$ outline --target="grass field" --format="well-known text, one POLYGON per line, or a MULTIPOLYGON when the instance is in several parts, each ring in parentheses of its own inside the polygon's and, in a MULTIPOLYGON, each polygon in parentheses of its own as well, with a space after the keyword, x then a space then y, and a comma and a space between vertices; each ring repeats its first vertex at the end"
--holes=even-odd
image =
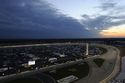
POLYGON ((116 47, 120 50, 120 56, 123 57, 125 56, 125 46, 120 46, 116 47))
POLYGON ((60 78, 64 78, 71 75, 77 76, 79 79, 84 77, 88 75, 89 71, 89 65, 86 63, 82 63, 84 64, 78 64, 66 67, 60 69, 56 69, 55 72, 50 72, 52 73, 48 72, 45 72, 57 80, 62 79, 60 78))
POLYGON ((6 82, 7 83, 40 83, 42 82, 37 79, 33 78, 19 78, 21 79, 12 80, 14 81, 6 82))
POLYGON ((97 58, 93 60, 99 68, 100 67, 103 65, 103 64, 105 60, 100 58, 97 58))

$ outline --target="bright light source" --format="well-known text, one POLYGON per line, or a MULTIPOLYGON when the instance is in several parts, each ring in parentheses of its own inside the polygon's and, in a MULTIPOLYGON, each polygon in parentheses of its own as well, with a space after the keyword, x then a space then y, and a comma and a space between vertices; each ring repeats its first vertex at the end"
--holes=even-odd
POLYGON ((30 61, 29 60, 28 65, 35 65, 35 61, 30 61))

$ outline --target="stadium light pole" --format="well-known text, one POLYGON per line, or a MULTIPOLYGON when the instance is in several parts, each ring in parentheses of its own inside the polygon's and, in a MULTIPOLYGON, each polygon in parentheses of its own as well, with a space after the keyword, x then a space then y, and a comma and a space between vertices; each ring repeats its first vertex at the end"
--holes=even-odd
POLYGON ((87 57, 89 53, 88 48, 89 50, 89 45, 90 44, 86 43, 86 55, 87 57))

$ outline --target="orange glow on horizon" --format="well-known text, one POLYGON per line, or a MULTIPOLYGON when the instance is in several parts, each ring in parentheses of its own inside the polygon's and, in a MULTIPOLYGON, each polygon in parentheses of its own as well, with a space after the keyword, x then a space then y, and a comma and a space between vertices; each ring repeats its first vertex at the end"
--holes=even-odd
POLYGON ((102 30, 100 33, 103 37, 121 37, 119 38, 125 37, 125 24, 123 25, 116 26, 114 27, 110 27, 110 28, 106 30, 102 30))

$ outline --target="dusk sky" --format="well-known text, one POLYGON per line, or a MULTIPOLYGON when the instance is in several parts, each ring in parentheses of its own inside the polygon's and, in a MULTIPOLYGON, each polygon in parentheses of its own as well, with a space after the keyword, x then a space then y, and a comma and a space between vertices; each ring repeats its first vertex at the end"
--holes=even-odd
POLYGON ((70 38, 113 38, 125 38, 125 0, 0 0, 0 38, 42 38, 70 38))

